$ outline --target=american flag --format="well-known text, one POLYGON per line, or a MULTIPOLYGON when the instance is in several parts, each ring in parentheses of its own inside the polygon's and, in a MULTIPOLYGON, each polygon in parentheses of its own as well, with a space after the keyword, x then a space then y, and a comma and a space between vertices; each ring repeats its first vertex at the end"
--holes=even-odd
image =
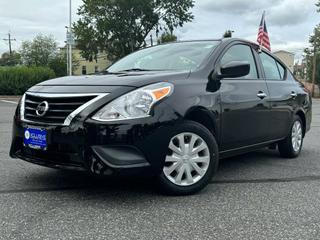
POLYGON ((262 18, 260 23, 258 35, 257 41, 259 44, 261 46, 271 51, 270 41, 269 38, 266 24, 265 19, 265 12, 263 12, 262 18))

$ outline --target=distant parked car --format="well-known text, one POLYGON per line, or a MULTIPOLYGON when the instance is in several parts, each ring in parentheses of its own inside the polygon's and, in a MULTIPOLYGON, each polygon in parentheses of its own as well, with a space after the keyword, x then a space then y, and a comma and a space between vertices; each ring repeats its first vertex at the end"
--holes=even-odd
POLYGON ((192 194, 204 188, 210 181, 218 167, 219 159, 270 146, 278 148, 282 157, 297 157, 300 153, 306 132, 310 129, 311 117, 311 99, 308 93, 281 61, 268 52, 260 49, 256 44, 238 39, 226 39, 222 40, 190 41, 160 45, 140 50, 118 61, 104 72, 97 75, 59 78, 38 84, 27 91, 22 98, 14 116, 13 137, 10 156, 48 167, 84 170, 100 175, 126 175, 131 174, 156 176, 163 190, 171 194, 192 194))

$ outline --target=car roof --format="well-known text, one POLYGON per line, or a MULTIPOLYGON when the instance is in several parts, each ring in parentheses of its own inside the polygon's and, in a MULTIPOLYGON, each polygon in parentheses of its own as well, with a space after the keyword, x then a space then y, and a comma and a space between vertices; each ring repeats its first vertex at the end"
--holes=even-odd
POLYGON ((258 44, 252 41, 246 40, 247 39, 235 38, 222 38, 224 39, 220 39, 222 40, 220 41, 227 42, 239 41, 251 44, 256 46, 260 46, 258 44))
MULTIPOLYGON (((223 38, 219 39, 202 39, 184 40, 173 42, 170 43, 180 43, 197 42, 213 41, 217 41, 222 42, 226 44, 234 42, 241 42, 249 44, 254 47, 259 48, 259 45, 256 43, 245 39, 237 38, 223 38)), ((270 53, 271 52, 264 48, 261 48, 264 50, 270 53)), ((171 44, 169 43, 164 43, 167 44, 171 44)))

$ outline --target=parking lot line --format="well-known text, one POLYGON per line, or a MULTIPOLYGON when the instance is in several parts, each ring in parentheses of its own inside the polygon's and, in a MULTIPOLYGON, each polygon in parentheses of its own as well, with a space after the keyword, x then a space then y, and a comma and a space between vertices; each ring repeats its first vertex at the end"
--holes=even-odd
POLYGON ((17 104, 18 104, 18 103, 14 101, 4 100, 0 100, 1 101, 6 103, 17 104))
POLYGON ((279 183, 298 182, 317 181, 319 181, 320 180, 320 176, 316 175, 311 175, 309 176, 303 176, 284 178, 276 178, 256 179, 250 179, 224 180, 214 180, 209 183, 213 184, 230 184, 249 183, 279 183))

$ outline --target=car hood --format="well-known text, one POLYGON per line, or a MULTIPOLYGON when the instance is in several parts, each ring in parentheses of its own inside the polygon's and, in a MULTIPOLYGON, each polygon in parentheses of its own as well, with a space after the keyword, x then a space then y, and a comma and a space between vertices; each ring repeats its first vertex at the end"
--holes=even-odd
POLYGON ((112 92, 120 88, 129 90, 144 86, 150 84, 159 82, 166 81, 170 82, 178 80, 184 80, 189 77, 190 71, 149 71, 147 72, 132 72, 117 74, 103 74, 80 76, 73 76, 58 78, 46 81, 38 84, 28 90, 28 92, 58 93, 71 93, 94 92, 98 93, 101 92, 112 92))
POLYGON ((58 78, 46 81, 38 84, 38 86, 100 86, 123 86, 140 87, 152 83, 162 81, 167 81, 187 78, 190 72, 185 72, 151 71, 146 72, 136 72, 117 74, 103 74, 97 75, 75 76, 58 78))

